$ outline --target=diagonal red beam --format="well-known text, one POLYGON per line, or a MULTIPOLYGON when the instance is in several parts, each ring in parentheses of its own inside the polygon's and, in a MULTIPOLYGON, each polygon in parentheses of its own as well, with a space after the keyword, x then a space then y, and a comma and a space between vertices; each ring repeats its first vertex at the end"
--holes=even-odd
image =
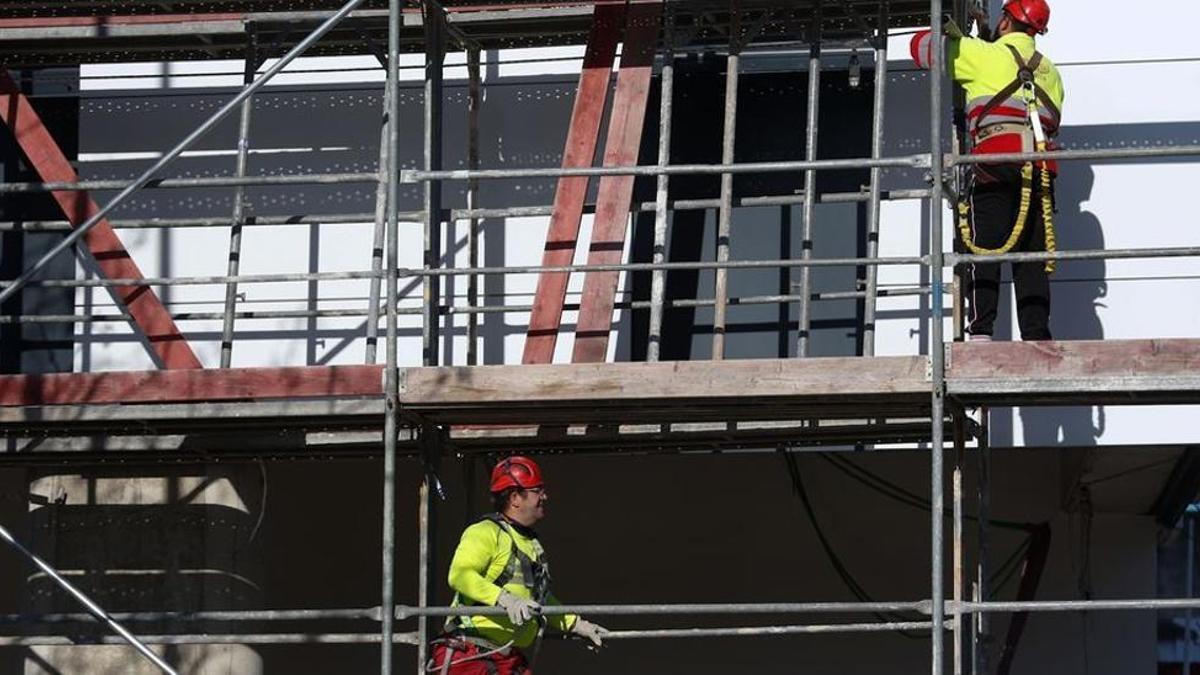
MULTIPOLYGON (((628 21, 612 109, 604 160, 604 166, 629 166, 637 164, 646 114, 655 54, 658 43, 662 8, 660 4, 633 5, 629 10, 628 21)), ((616 292, 620 274, 616 272, 588 272, 585 277, 572 359, 576 363, 606 362, 616 292)), ((622 262, 635 180, 635 176, 608 176, 601 177, 587 265, 608 265, 622 262)))
MULTIPOLYGON (((11 130, 33 169, 46 182, 78 182, 78 175, 37 113, 6 70, 0 68, 0 118, 11 130)), ((149 286, 119 286, 110 289, 115 301, 128 312, 136 326, 145 337, 159 365, 166 369, 195 369, 203 366, 165 307, 149 286)), ((102 274, 111 279, 144 279, 142 273, 107 220, 102 220, 82 238, 102 274)), ((78 226, 100 210, 98 206, 84 191, 56 191, 51 194, 72 226, 78 226)))
POLYGON ((355 366, 210 369, 43 374, 0 376, 0 406, 17 406, 118 403, 167 403, 298 398, 378 396, 383 393, 382 365, 362 365, 355 366))
MULTIPOLYGON (((618 41, 624 21, 625 9, 623 5, 596 6, 565 147, 562 168, 591 167, 594 159, 618 41)), ((539 275, 522 361, 527 364, 548 363, 552 361, 563 312, 569 274, 553 272, 539 275)), ((559 179, 542 261, 542 266, 565 266, 573 263, 589 181, 587 177, 565 177, 559 179)))

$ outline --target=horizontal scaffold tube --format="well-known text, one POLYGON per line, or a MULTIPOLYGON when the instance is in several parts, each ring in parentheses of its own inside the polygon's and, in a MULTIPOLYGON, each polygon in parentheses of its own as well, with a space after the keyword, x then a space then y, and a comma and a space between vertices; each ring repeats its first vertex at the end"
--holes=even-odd
MULTIPOLYGON (((931 629, 931 622, 889 622, 885 623, 862 623, 671 629, 631 630, 616 630, 605 633, 604 640, 649 639, 677 639, 731 637, 761 637, 791 635, 809 635, 883 632, 931 629)), ((203 634, 155 635, 143 637, 146 644, 166 645, 199 644, 333 644, 378 643, 382 639, 379 633, 262 633, 258 634, 203 634)), ((76 636, 32 635, 28 636, 0 636, 0 646, 41 646, 91 644, 116 644, 120 640, 107 636, 76 636)), ((395 644, 417 644, 416 633, 396 633, 392 639, 395 644)))
MULTIPOLYGON (((369 316, 368 308, 352 309, 300 310, 247 310, 234 313, 234 317, 239 320, 309 318, 339 318, 369 316)), ((129 316, 121 314, 90 314, 86 315, 16 315, 0 316, 0 324, 92 323, 129 321, 129 316)), ((458 305, 438 307, 441 316, 479 314, 519 313, 532 311, 533 305, 505 305, 483 306, 458 305)), ((798 295, 768 295, 729 298, 729 305, 764 305, 796 302, 798 295)), ((224 319, 224 312, 181 312, 170 315, 174 321, 207 321, 224 319)), ((865 297, 867 291, 848 291, 844 292, 813 292, 811 299, 817 301, 855 299, 865 297)), ((876 294, 880 297, 924 296, 929 294, 929 288, 913 288, 882 289, 876 294)), ((667 307, 711 307, 715 301, 710 299, 664 301, 667 307)), ((619 301, 613 304, 615 309, 645 309, 651 307, 652 301, 619 301)), ((420 307, 406 307, 396 310, 400 315, 421 315, 424 310, 420 307)), ((567 303, 562 307, 567 311, 579 310, 579 303, 567 303)), ((336 302, 351 302, 340 297, 336 302)))
POLYGON ((962 155, 956 157, 947 155, 945 161, 946 165, 961 164, 1018 163, 1041 160, 1070 161, 1095 160, 1148 159, 1156 158, 1200 156, 1200 145, 1166 145, 1160 146, 1102 149, 1057 150, 1042 152, 962 155))
MULTIPOLYGON (((483 275, 538 274, 549 272, 581 273, 588 272, 636 272, 657 270, 768 269, 811 267, 882 266, 928 264, 928 256, 905 256, 907 257, 754 260, 659 263, 631 263, 606 265, 524 266, 464 268, 404 269, 397 272, 400 278, 441 277, 483 275)), ((369 271, 295 273, 253 275, 126 279, 58 279, 31 281, 29 285, 65 288, 125 286, 171 286, 234 283, 281 283, 303 281, 338 281, 373 278, 381 274, 369 271)), ((1014 253, 998 255, 973 255, 945 254, 945 266, 971 262, 978 263, 1013 261, 1116 259, 1200 256, 1200 247, 1178 247, 1174 248, 1156 248, 1014 253)), ((0 282, 0 288, 5 288, 14 282, 0 282)))
MULTIPOLYGON (((139 637, 144 644, 163 645, 210 644, 348 644, 381 642, 381 635, 377 633, 261 633, 257 634, 206 634, 152 635, 139 637)), ((0 636, 0 646, 44 646, 92 644, 121 644, 123 640, 110 636, 97 636, 93 637, 79 636, 32 635, 28 636, 0 636)), ((417 644, 416 633, 398 633, 393 635, 393 642, 400 644, 417 644)))
POLYGON ((406 170, 401 173, 401 181, 408 183, 449 180, 458 180, 584 177, 683 175, 705 175, 785 172, 807 170, 833 170, 878 168, 921 168, 929 165, 929 155, 920 154, 877 159, 861 158, 806 161, 801 160, 723 164, 652 165, 564 168, 530 168, 426 171, 418 170, 406 170))
MULTIPOLYGON (((930 157, 924 153, 897 157, 744 163, 730 164, 648 165, 613 167, 486 169, 433 171, 407 170, 401 172, 401 181, 409 183, 443 180, 460 180, 622 176, 703 175, 786 172, 808 170, 835 170, 877 168, 928 168, 930 157)), ((1017 153, 946 156, 945 164, 1015 163, 1036 160, 1076 161, 1145 159, 1200 156, 1200 145, 1101 149, 1061 150, 1041 153, 1017 153)), ((192 188, 360 183, 378 182, 380 174, 373 172, 236 177, 232 176, 156 179, 143 184, 144 188, 192 188)), ((0 193, 103 190, 120 189, 133 185, 135 181, 117 179, 74 182, 28 182, 0 183, 0 193)))
MULTIPOLYGON (((656 269, 670 270, 741 269, 772 269, 809 266, 826 267, 869 265, 911 265, 926 264, 926 258, 922 256, 871 258, 840 258, 801 260, 750 260, 715 262, 641 263, 600 265, 482 267, 472 268, 401 269, 397 273, 398 278, 406 278, 483 275, 536 274, 551 272, 577 273, 598 271, 623 272, 652 271, 656 269)), ((383 274, 369 271, 293 273, 227 276, 167 277, 132 279, 53 279, 28 282, 35 286, 68 288, 83 287, 196 285, 228 283, 280 283, 302 281, 337 281, 374 278, 383 274)), ((1 289, 13 282, 0 282, 1 289)))
MULTIPOLYGON (((248 227, 263 226, 350 224, 371 224, 374 217, 370 212, 345 214, 274 216, 256 216, 248 218, 241 224, 248 227)), ((116 229, 229 227, 229 217, 208 218, 167 218, 115 219, 108 222, 116 229)), ((532 206, 499 208, 447 209, 443 211, 452 221, 485 218, 531 217, 552 215, 553 205, 532 206)), ((785 195, 745 197, 734 199, 734 205, 743 207, 792 205, 804 203, 803 193, 785 195)), ((27 222, 0 222, 0 231, 69 231, 73 226, 63 221, 31 221, 27 222)), ((816 200, 821 203, 853 203, 869 201, 870 195, 866 191, 837 193, 823 193, 816 200)), ((669 202, 669 208, 676 211, 710 209, 719 207, 719 199, 680 199, 669 202)), ((929 192, 927 188, 885 191, 883 199, 889 201, 927 199, 929 192)), ((424 211, 403 211, 397 214, 401 222, 423 222, 424 211)), ((641 202, 633 204, 633 210, 640 212, 654 212, 655 202, 641 202)), ((594 212, 594 204, 587 204, 584 212, 594 212)))
MULTIPOLYGON (((227 187, 282 186, 320 184, 372 183, 379 181, 378 173, 359 172, 360 173, 282 175, 272 176, 248 176, 244 177, 226 176, 163 179, 155 179, 143 184, 142 188, 208 188, 227 187)), ((0 193, 16 193, 64 191, 87 191, 124 189, 136 183, 129 180, 118 179, 71 182, 36 182, 0 183, 0 193)))
MULTIPOLYGON (((928 615, 931 607, 929 601, 899 601, 895 602, 829 602, 791 603, 706 603, 599 605, 564 605, 543 607, 542 613, 546 615, 619 615, 623 616, 668 615, 786 614, 865 613, 894 612, 908 611, 928 615)), ((502 616, 506 611, 499 607, 416 607, 399 605, 395 607, 396 618, 402 620, 419 616, 438 617, 469 615, 502 616)))

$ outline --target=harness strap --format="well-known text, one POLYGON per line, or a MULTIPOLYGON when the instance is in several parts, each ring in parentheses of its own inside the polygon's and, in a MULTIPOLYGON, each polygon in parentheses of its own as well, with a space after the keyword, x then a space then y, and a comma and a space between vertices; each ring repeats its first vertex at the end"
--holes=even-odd
MULTIPOLYGON (((535 569, 538 563, 519 549, 516 543, 516 535, 512 530, 510 524, 497 514, 492 514, 486 517, 496 524, 510 539, 511 552, 510 562, 493 583, 502 587, 510 583, 515 576, 514 561, 519 565, 523 583, 536 592, 537 575, 535 569)), ((540 602, 542 598, 534 598, 540 602)))
POLYGON ((1003 88, 983 105, 978 120, 985 119, 993 110, 1015 94, 1024 86, 1027 81, 1032 85, 1038 103, 1046 108, 1056 120, 1061 118, 1061 112, 1044 88, 1036 83, 1035 72, 1045 58, 1040 52, 1035 51, 1033 57, 1027 63, 1017 49, 1011 45, 1005 45, 1009 50, 1018 67, 1018 77, 1003 88))

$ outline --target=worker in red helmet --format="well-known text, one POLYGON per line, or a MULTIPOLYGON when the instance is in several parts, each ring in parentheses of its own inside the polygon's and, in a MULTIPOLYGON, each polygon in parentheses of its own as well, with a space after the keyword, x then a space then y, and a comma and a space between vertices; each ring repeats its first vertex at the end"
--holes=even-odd
POLYGON ((491 490, 495 511, 478 519, 464 531, 449 568, 449 583, 455 594, 452 606, 497 606, 506 610, 503 616, 474 615, 448 618, 444 635, 433 641, 429 671, 446 675, 517 675, 529 673, 544 630, 576 635, 590 642, 590 648, 600 648, 607 630, 575 615, 542 615, 543 605, 559 604, 550 591, 550 576, 545 551, 533 527, 544 517, 548 496, 539 465, 527 457, 511 456, 496 463, 491 475, 491 490))
MULTIPOLYGON (((966 91, 966 122, 973 154, 1033 153, 1056 149, 1053 142, 1061 123, 1064 88, 1057 67, 1036 48, 1036 36, 1047 33, 1051 9, 1045 0, 1008 0, 993 31, 979 21, 981 38, 967 37, 952 24, 948 24, 945 62, 949 75, 966 91)), ((965 177, 957 209, 958 251, 979 255, 1056 250, 1053 223, 1053 185, 1058 166, 1054 161, 1035 160, 1026 162, 974 164, 965 177)), ((1050 305, 1049 274, 1054 271, 1054 261, 1012 263, 1018 322, 1023 340, 1052 340, 1049 327, 1050 305)), ((1000 264, 961 264, 955 271, 962 280, 966 306, 966 330, 972 340, 991 340, 1000 292, 1000 264)), ((922 68, 930 67, 931 32, 925 31, 913 37, 911 48, 914 61, 922 68)))

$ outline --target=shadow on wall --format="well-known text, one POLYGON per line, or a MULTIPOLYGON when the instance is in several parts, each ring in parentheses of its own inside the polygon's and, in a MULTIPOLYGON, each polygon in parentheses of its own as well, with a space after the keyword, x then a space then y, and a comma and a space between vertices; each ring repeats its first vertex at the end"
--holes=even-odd
MULTIPOLYGON (((1060 250, 1092 250, 1106 248, 1105 227, 1130 227, 1137 223, 1103 222, 1098 214, 1089 210, 1096 174, 1095 166, 1136 165, 1152 170, 1162 165, 1189 162, 1191 158, 1155 158, 1141 160, 1064 163, 1056 187, 1056 228, 1060 250)), ((1100 310, 1107 307, 1107 267, 1104 260, 1063 261, 1052 281, 1051 330, 1057 340, 1098 340, 1106 337, 1100 310)), ((1064 128, 1060 141, 1068 149, 1109 149, 1162 146, 1195 143, 1200 139, 1200 124, 1192 122, 1080 126, 1064 128)), ((1028 445, 1094 445, 1105 432, 1105 415, 1102 407, 1024 409, 1020 411, 1024 443, 1028 445)), ((1015 433, 1013 412, 1009 409, 996 409, 991 414, 992 441, 995 446, 1013 446, 1015 433)), ((1000 339, 1011 339, 1012 296, 1010 291, 1001 294, 996 336, 1000 339)))
MULTIPOLYGON (((1104 338, 1104 330, 1099 311, 1107 294, 1106 260, 1064 261, 1053 279, 1051 329, 1055 338, 1061 340, 1099 340, 1104 338)), ((1098 216, 1086 209, 1095 183, 1095 172, 1091 165, 1065 166, 1056 186, 1056 229, 1061 250, 1099 250, 1105 248, 1103 228, 1098 216)), ((1050 407, 1024 408, 1020 410, 1025 445, 1033 446, 1064 445, 1094 445, 1104 433, 1105 415, 1103 406, 1050 407)))

